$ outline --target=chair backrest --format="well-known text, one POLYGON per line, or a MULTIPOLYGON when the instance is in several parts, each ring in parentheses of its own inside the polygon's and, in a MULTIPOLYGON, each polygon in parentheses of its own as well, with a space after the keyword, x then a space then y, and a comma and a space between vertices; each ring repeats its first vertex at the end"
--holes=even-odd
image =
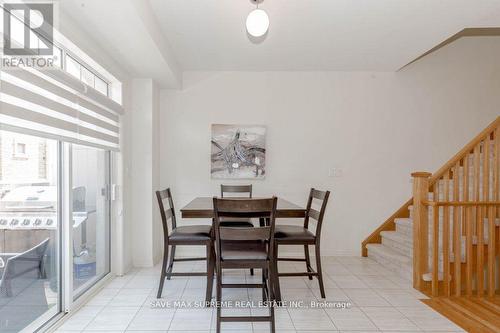
POLYGON ((216 245, 220 254, 220 246, 222 241, 253 241, 258 240, 267 241, 273 245, 274 238, 275 216, 276 212, 277 198, 275 197, 263 199, 226 199, 213 197, 214 213, 214 225, 216 237, 216 245), (268 218, 270 222, 268 226, 258 227, 224 227, 220 226, 221 218, 268 218))
POLYGON ((226 193, 230 193, 245 194, 244 197, 252 198, 252 185, 225 185, 221 184, 221 197, 224 198, 224 194, 226 193))
POLYGON ((0 277, 0 295, 6 294, 8 297, 12 297, 11 281, 21 276, 29 278, 27 274, 34 271, 38 273, 30 279, 36 279, 39 275, 41 273, 44 257, 46 253, 50 238, 47 238, 36 246, 22 253, 18 253, 4 258, 4 265, 2 274, 0 277))
POLYGON ((323 220, 330 193, 330 191, 323 191, 311 188, 306 208, 306 216, 304 222, 304 227, 308 229, 310 219, 316 220, 316 237, 320 238, 322 224, 323 220), (319 207, 319 211, 312 207, 313 203, 313 200, 318 200, 319 207))
POLYGON ((174 206, 170 188, 168 188, 160 191, 156 191, 156 195, 158 202, 159 207, 161 216, 164 235, 164 239, 166 240, 168 239, 169 231, 168 222, 171 221, 172 229, 176 228, 176 220, 174 206), (165 206, 164 201, 166 201, 166 205, 165 206))
POLYGON ((73 206, 73 211, 76 212, 85 212, 86 210, 86 187, 82 186, 78 186, 80 187, 73 188, 72 194, 73 206))

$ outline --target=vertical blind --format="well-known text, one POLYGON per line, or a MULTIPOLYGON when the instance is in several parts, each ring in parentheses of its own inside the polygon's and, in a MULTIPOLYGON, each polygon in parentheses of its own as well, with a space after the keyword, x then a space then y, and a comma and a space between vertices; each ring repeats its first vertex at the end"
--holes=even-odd
POLYGON ((18 68, 20 69, 0 70, 0 129, 27 131, 42 136, 49 137, 80 144, 90 145, 106 149, 119 150, 119 142, 120 115, 124 113, 121 105, 63 71, 58 69, 48 69, 18 68))

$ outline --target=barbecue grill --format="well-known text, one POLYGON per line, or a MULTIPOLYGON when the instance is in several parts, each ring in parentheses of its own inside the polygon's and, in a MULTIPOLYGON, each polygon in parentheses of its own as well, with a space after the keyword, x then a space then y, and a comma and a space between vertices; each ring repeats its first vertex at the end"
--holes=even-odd
MULTIPOLYGON (((21 186, 7 193, 0 201, 0 252, 23 252, 35 246, 47 238, 55 241, 58 225, 59 225, 57 213, 57 186, 21 186)), ((74 232, 82 232, 81 227, 86 221, 88 217, 88 213, 84 211, 73 212, 73 222, 74 232)))

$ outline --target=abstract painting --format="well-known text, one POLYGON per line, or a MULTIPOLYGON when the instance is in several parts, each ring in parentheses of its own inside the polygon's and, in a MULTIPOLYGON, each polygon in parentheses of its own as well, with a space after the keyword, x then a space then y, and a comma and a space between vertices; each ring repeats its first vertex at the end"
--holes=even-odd
POLYGON ((214 124, 212 126, 211 151, 211 172, 212 178, 227 179, 227 178, 238 179, 262 179, 265 177, 266 157, 265 155, 266 151, 265 145, 266 139, 266 127, 259 125, 236 125, 214 124))

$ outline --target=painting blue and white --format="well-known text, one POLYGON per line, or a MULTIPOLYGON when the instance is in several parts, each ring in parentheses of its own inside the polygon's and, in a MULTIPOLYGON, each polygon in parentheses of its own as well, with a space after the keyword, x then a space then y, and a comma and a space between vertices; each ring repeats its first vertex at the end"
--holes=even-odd
POLYGON ((212 124, 211 151, 211 174, 212 178, 223 179, 262 179, 265 177, 266 163, 266 127, 259 125, 238 125, 212 124))

